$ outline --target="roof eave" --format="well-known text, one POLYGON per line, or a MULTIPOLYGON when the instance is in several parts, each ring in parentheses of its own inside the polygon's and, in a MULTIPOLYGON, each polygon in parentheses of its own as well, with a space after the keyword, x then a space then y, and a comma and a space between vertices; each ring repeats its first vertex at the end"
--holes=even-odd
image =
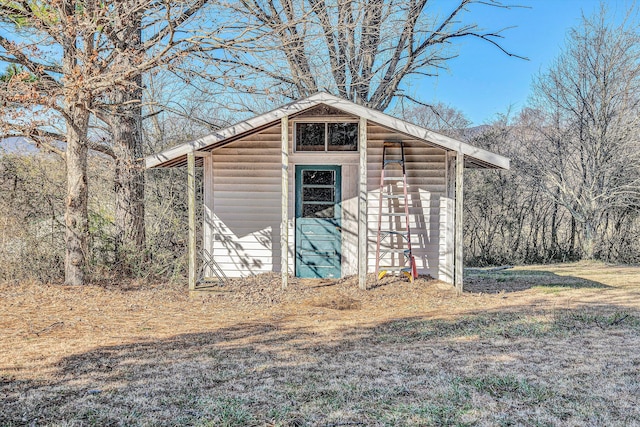
POLYGON ((325 104, 359 116, 444 149, 450 151, 460 152, 477 160, 476 164, 482 167, 508 170, 510 166, 510 160, 504 157, 421 127, 367 107, 361 106, 326 93, 321 92, 304 99, 296 101, 279 108, 236 124, 199 139, 171 148, 145 158, 145 168, 151 168, 162 167, 169 164, 182 163, 178 159, 192 152, 214 145, 230 138, 236 138, 242 135, 270 125, 286 116, 292 115, 320 104, 325 104))

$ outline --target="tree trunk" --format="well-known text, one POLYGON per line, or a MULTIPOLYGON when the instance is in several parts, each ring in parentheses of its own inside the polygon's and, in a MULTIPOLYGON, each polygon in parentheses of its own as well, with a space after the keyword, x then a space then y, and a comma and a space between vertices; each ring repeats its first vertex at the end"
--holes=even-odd
POLYGON ((122 265, 125 269, 125 273, 130 273, 129 268, 132 254, 144 254, 145 249, 144 196, 144 176, 142 167, 137 159, 142 158, 141 111, 139 89, 132 93, 118 89, 120 99, 125 102, 114 108, 116 112, 111 116, 111 129, 113 140, 116 164, 114 181, 116 202, 115 211, 116 241, 116 262, 122 265), (127 105, 126 101, 133 101, 127 105))
POLYGON ((575 216, 571 215, 571 228, 569 246, 569 251, 568 251, 571 258, 575 258, 576 246, 577 222, 575 216))
POLYGON ((595 244, 596 236, 595 227, 592 220, 586 220, 583 226, 584 233, 584 237, 582 243, 583 259, 592 260, 594 259, 595 249, 595 244))
MULTIPOLYGON (((557 202, 553 201, 553 210, 551 220, 551 226, 550 245, 548 253, 551 260, 555 260, 557 257, 559 252, 558 235, 558 214, 559 206, 557 202)), ((559 196, 559 191, 556 191, 556 201, 559 196)))
POLYGON ((66 234, 65 277, 65 285, 83 285, 86 281, 86 268, 88 252, 88 216, 87 212, 88 196, 87 173, 87 155, 88 151, 86 137, 88 128, 89 112, 83 102, 70 102, 67 114, 71 120, 67 125, 67 148, 66 153, 67 191, 65 216, 66 234))
MULTIPOLYGON (((65 241, 66 245, 65 260, 65 285, 84 285, 86 281, 86 275, 88 252, 88 198, 87 165, 88 147, 87 140, 91 103, 91 94, 75 85, 75 80, 64 78, 64 86, 67 148, 65 153, 67 194, 65 212, 65 241)), ((62 5, 63 16, 65 27, 61 36, 63 49, 62 68, 63 76, 71 76, 81 71, 78 65, 78 36, 74 29, 76 8, 75 2, 65 1, 62 5)), ((91 49, 91 38, 87 38, 87 48, 91 49)))
MULTIPOLYGON (((116 234, 115 239, 115 249, 116 263, 122 267, 125 274, 131 274, 131 268, 145 255, 144 190, 144 174, 139 160, 142 156, 142 78, 139 74, 125 84, 114 87, 111 98, 113 104, 109 118, 115 157, 115 170, 114 187, 116 200, 115 215, 116 234)), ((127 14, 130 21, 121 25, 132 29, 122 41, 123 46, 127 46, 133 51, 139 51, 142 40, 141 26, 142 18, 141 13, 127 14)), ((135 67, 136 58, 124 54, 121 59, 123 69, 135 67)), ((134 8, 135 4, 123 1, 121 8, 134 8)))

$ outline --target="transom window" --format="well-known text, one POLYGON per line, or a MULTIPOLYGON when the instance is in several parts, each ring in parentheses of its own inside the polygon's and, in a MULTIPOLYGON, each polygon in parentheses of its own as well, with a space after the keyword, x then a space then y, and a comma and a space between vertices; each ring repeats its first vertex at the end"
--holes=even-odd
POLYGON ((300 122, 295 123, 296 133, 296 151, 319 151, 323 152, 330 151, 358 151, 358 123, 352 122, 327 122, 329 123, 315 122, 308 123, 300 122))

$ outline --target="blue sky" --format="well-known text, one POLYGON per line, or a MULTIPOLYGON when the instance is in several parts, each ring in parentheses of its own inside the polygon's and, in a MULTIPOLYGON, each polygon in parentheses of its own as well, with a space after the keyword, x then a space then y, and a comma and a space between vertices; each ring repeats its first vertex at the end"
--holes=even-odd
MULTIPOLYGON (((588 16, 598 11, 600 0, 513 0, 510 2, 525 5, 530 7, 507 10, 492 8, 474 8, 470 14, 482 28, 495 29, 511 26, 517 26, 504 32, 503 46, 515 53, 530 59, 526 61, 508 56, 492 46, 479 40, 468 40, 463 42, 459 50, 459 57, 449 63, 450 70, 438 77, 413 82, 408 92, 427 102, 442 102, 462 111, 476 126, 496 119, 497 114, 507 112, 510 106, 515 111, 520 110, 526 103, 533 77, 548 67, 559 53, 564 43, 568 29, 579 24, 582 10, 588 16)), ((607 4, 611 12, 617 15, 623 14, 630 2, 622 0, 608 0, 607 4)))

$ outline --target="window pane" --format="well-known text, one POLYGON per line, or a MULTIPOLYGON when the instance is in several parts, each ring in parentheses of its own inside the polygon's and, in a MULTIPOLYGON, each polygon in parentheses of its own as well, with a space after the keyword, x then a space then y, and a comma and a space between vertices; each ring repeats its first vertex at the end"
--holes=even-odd
POLYGON ((296 123, 296 151, 325 151, 325 123, 296 123))
POLYGON ((310 188, 306 187, 308 188, 303 188, 303 201, 315 201, 334 202, 334 188, 310 188))
POLYGON ((303 218, 334 218, 334 204, 307 204, 303 203, 303 218))
POLYGON ((358 131, 358 123, 328 123, 328 151, 357 151, 358 131))
POLYGON ((301 183, 305 186, 310 185, 334 185, 334 171, 328 170, 329 171, 317 170, 303 170, 302 173, 303 182, 301 183))

